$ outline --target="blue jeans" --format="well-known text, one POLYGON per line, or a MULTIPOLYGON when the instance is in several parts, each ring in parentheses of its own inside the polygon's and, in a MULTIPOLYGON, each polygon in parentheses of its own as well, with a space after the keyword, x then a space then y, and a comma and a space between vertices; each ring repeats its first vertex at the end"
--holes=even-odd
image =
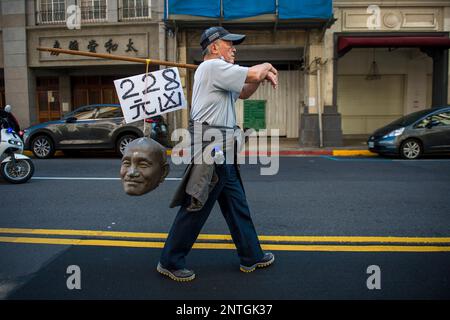
POLYGON ((186 208, 189 201, 187 200, 184 205, 180 208, 172 226, 162 252, 160 262, 165 268, 174 269, 181 269, 186 267, 185 258, 191 249, 208 217, 217 199, 223 215, 227 223, 240 260, 241 264, 248 266, 255 264, 263 258, 264 254, 261 248, 254 225, 253 224, 243 188, 234 164, 224 164, 222 165, 216 165, 216 170, 219 180, 214 188, 210 193, 207 201, 202 209, 196 212, 188 212, 186 208))

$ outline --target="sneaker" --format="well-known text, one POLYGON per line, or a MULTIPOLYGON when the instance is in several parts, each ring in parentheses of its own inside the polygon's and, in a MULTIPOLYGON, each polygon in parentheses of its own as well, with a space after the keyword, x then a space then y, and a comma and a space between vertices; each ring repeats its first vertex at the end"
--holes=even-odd
POLYGON ((193 270, 184 269, 172 270, 167 269, 162 266, 161 263, 158 263, 157 270, 160 273, 176 281, 185 282, 193 280, 195 278, 195 274, 193 270))
POLYGON ((255 264, 251 266, 248 266, 240 265, 240 270, 247 273, 252 272, 257 268, 261 268, 266 267, 272 264, 275 260, 275 258, 273 254, 269 252, 267 252, 261 260, 255 264))

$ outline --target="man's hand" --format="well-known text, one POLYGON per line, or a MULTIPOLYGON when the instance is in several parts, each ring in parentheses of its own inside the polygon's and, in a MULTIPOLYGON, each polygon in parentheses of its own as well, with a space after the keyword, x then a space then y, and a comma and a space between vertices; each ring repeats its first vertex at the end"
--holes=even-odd
POLYGON ((239 98, 242 99, 248 99, 257 89, 262 82, 268 81, 272 84, 273 88, 276 88, 278 83, 278 71, 269 63, 263 63, 249 68, 249 69, 243 90, 241 92, 239 98))
POLYGON ((278 80, 277 73, 272 73, 274 72, 269 71, 264 81, 269 81, 272 85, 275 90, 277 88, 278 80))
POLYGON ((278 75, 278 71, 269 63, 267 63, 265 64, 269 65, 270 68, 269 71, 270 72, 276 75, 276 76, 278 75))
POLYGON ((265 79, 265 80, 269 81, 272 85, 274 89, 276 89, 278 82, 278 71, 270 64, 270 68, 268 73, 265 79))
POLYGON ((269 63, 264 63, 262 64, 261 64, 250 67, 248 72, 247 77, 245 82, 248 83, 259 83, 258 84, 266 80, 270 82, 275 89, 277 87, 278 81, 277 77, 278 71, 269 63))

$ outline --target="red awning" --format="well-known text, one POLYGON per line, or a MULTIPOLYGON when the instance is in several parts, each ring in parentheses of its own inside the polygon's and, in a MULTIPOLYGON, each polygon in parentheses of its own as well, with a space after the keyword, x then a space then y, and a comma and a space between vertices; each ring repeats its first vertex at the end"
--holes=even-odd
POLYGON ((382 36, 354 37, 350 36, 344 36, 338 38, 338 52, 340 56, 342 56, 353 48, 375 48, 379 47, 390 48, 412 47, 427 48, 441 48, 445 49, 450 48, 450 38, 441 36, 390 36, 386 37, 382 36))

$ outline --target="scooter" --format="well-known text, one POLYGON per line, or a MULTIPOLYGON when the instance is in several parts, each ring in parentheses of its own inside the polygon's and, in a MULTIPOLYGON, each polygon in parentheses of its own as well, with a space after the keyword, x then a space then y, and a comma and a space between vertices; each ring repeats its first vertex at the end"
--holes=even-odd
POLYGON ((151 124, 151 132, 150 137, 166 147, 170 147, 168 133, 168 127, 166 123, 165 122, 163 117, 158 115, 158 116, 153 117, 145 119, 145 123, 146 122, 151 124))
MULTIPOLYGON (((35 168, 33 163, 30 158, 22 154, 24 146, 22 139, 14 130, 10 119, 8 119, 8 113, 11 113, 11 108, 8 104, 4 109, 0 118, 0 173, 6 181, 15 184, 25 183, 33 176, 35 168)), ((10 118, 14 119, 11 114, 10 118)))

